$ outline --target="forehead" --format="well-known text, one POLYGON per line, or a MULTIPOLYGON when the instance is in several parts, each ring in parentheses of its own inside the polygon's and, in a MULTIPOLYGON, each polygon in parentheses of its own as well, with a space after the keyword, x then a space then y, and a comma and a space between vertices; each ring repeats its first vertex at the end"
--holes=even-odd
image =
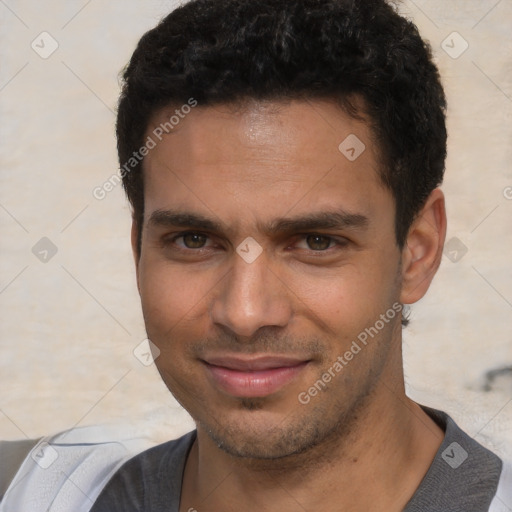
MULTIPOLYGON (((287 210, 299 214, 313 207, 317 210, 339 208, 368 215, 379 206, 379 196, 389 206, 390 192, 383 186, 379 176, 380 166, 379 152, 373 141, 370 129, 364 121, 350 117, 338 105, 325 101, 297 101, 285 103, 252 101, 241 106, 225 105, 206 107, 196 107, 180 117, 149 153, 144 160, 145 186, 145 218, 158 209, 192 209, 204 215, 224 216, 234 222, 271 220, 271 216, 282 217, 287 210)), ((176 112, 174 108, 160 111, 151 121, 146 136, 154 138, 155 130, 165 125, 176 112)))
POLYGON ((348 135, 356 135, 372 153, 374 149, 370 131, 365 121, 353 118, 333 102, 321 100, 280 102, 250 100, 239 104, 189 108, 184 114, 180 108, 161 109, 150 121, 147 135, 151 136, 156 131, 165 132, 159 135, 157 151, 173 145, 172 139, 177 139, 174 145, 187 144, 188 153, 181 152, 171 156, 175 159, 181 156, 198 159, 205 163, 219 162, 219 158, 229 161, 241 156, 264 159, 267 154, 277 160, 280 154, 282 160, 301 160, 305 164, 319 159, 319 153, 326 148, 338 156, 338 146, 348 135), (233 143, 228 148, 226 142, 233 143))

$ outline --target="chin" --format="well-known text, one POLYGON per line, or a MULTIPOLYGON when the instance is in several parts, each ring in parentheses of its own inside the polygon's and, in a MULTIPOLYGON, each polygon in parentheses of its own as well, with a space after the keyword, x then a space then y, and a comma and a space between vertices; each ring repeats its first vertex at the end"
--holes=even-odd
MULTIPOLYGON (((303 418, 278 417, 274 414, 262 412, 263 401, 256 399, 246 399, 241 403, 246 412, 243 418, 239 417, 223 424, 197 421, 198 427, 204 431, 218 447, 228 454, 237 458, 263 460, 269 460, 282 459, 307 452, 322 442, 332 434, 333 430, 337 430, 337 425, 331 427, 324 421, 312 421, 310 415, 303 418)), ((228 420, 227 415, 223 419, 228 420)))

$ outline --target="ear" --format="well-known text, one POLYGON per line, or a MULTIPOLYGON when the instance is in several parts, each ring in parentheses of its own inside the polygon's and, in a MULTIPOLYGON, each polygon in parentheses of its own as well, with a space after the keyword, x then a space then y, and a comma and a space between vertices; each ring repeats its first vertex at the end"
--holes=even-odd
POLYGON ((402 277, 401 302, 405 304, 411 304, 417 301, 425 295, 440 264, 442 256, 447 224, 444 195, 440 189, 436 188, 428 197, 422 209, 417 216, 410 227, 402 253, 402 277))
POLYGON ((131 237, 131 242, 132 252, 134 259, 136 272, 137 286, 140 293, 139 278, 139 266, 140 256, 138 244, 139 236, 139 228, 138 224, 132 216, 131 237))

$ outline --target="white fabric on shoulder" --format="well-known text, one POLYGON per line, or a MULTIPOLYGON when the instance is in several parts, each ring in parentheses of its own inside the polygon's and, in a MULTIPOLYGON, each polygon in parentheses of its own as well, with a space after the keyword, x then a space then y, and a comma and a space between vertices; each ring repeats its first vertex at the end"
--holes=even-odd
POLYGON ((94 427, 81 427, 43 438, 31 451, 23 462, 0 503, 0 512, 88 512, 102 489, 117 470, 127 460, 148 447, 148 441, 143 439, 131 439, 119 441, 119 434, 113 428, 92 426, 94 427))
POLYGON ((512 461, 503 461, 503 466, 496 494, 489 508, 489 512, 512 512, 512 461))

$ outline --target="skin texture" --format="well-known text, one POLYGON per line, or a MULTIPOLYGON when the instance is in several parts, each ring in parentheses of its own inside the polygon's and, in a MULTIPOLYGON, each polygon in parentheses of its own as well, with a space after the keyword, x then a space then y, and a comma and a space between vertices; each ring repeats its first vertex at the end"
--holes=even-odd
MULTIPOLYGON (((251 102, 241 106, 196 107, 144 160, 145 211, 140 255, 136 248, 137 226, 132 231, 138 283, 148 336, 161 352, 155 362, 166 385, 197 422, 198 438, 187 461, 180 509, 269 511, 314 510, 386 511, 402 510, 424 476, 443 438, 442 430, 405 394, 402 367, 400 314, 387 321, 340 371, 332 372, 334 362, 349 349, 354 340, 396 304, 412 304, 424 295, 440 262, 446 227, 443 193, 437 188, 430 196, 410 230, 405 248, 397 247, 394 229, 394 198, 379 180, 379 153, 366 123, 349 118, 334 103, 316 101, 285 103, 251 102), (267 355, 293 358, 302 363, 290 381, 265 396, 236 397, 217 384, 205 362, 217 357, 257 358, 267 355), (340 142, 354 133, 367 147, 355 161, 349 161, 338 149, 340 142), (263 252, 250 264, 235 250, 243 245, 252 236, 263 252), (331 369, 330 382, 306 404, 297 399, 331 369), (328 225, 317 220, 334 213, 343 213, 342 225, 328 225), (210 221, 196 226, 193 216, 210 221), (284 221, 305 220, 301 225, 284 221)), ((150 123, 148 133, 169 115, 163 110, 150 123)))

